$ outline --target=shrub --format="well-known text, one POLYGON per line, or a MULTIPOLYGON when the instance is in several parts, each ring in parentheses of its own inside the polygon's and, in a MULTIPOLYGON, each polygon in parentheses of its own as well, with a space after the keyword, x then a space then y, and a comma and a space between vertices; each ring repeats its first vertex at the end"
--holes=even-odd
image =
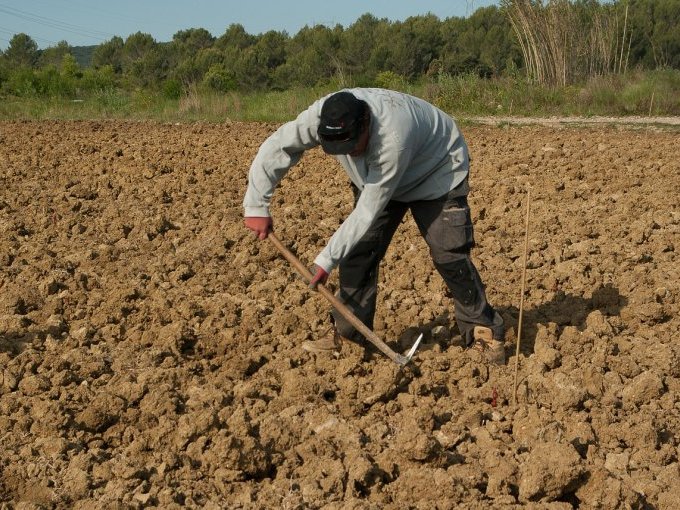
POLYGON ((407 85, 407 80, 402 76, 392 71, 384 71, 377 74, 374 81, 376 86, 378 87, 395 90, 399 90, 404 91, 407 85))
POLYGON ((7 93, 22 97, 32 97, 38 94, 38 86, 37 79, 34 72, 29 68, 21 67, 10 72, 4 87, 7 93))
POLYGON ((163 96, 167 99, 173 100, 177 100, 181 97, 182 93, 182 87, 179 81, 175 79, 169 79, 164 82, 162 89, 163 96))
POLYGON ((208 89, 219 92, 225 92, 232 90, 236 87, 236 82, 234 77, 222 64, 215 64, 210 66, 203 79, 203 85, 207 87, 208 89))
POLYGON ((79 85, 82 89, 90 92, 110 89, 114 89, 117 84, 117 80, 115 72, 112 66, 107 65, 97 69, 87 68, 83 73, 79 85))

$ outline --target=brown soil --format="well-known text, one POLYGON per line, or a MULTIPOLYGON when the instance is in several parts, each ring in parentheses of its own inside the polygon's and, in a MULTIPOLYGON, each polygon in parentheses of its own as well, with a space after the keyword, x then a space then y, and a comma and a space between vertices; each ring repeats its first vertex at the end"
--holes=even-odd
MULTIPOLYGON (((311 292, 269 242, 259 242, 242 227, 241 202, 250 161, 274 124, 172 125, 112 122, 0 122, 0 498, 3 508, 455 508, 508 508, 519 505, 540 508, 677 508, 680 500, 680 376, 679 309, 680 155, 677 133, 612 127, 465 127, 472 156, 472 203, 478 246, 473 254, 493 302, 516 332, 523 260, 526 188, 532 189, 529 252, 516 408, 513 403, 515 335, 507 339, 508 366, 488 367, 478 351, 463 349, 451 314, 452 304, 410 217, 401 227, 384 262, 375 332, 396 349, 405 349, 420 331, 427 341, 406 371, 382 356, 366 362, 357 346, 346 346, 338 357, 309 355, 298 346, 326 329, 327 302, 311 292)), ((311 261, 352 207, 347 179, 333 160, 314 149, 288 174, 275 197, 273 211, 278 235, 306 262, 311 261)))

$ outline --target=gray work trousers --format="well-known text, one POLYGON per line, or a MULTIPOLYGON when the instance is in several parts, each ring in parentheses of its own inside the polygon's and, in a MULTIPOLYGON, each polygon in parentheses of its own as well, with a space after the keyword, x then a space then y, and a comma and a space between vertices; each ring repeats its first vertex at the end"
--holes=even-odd
MULTIPOLYGON (((345 259, 339 265, 339 289, 336 295, 368 327, 372 329, 375 312, 379 266, 394 234, 406 213, 409 209, 429 248, 434 265, 444 280, 453 299, 456 323, 467 346, 473 342, 473 326, 482 325, 491 328, 494 339, 503 339, 505 331, 503 319, 487 301, 484 286, 469 254, 474 244, 473 229, 465 186, 463 191, 453 190, 439 199, 408 202, 390 201, 368 231, 345 259)), ((339 333, 346 338, 361 343, 365 339, 334 309, 331 315, 339 333)), ((355 202, 358 198, 358 191, 354 186, 355 202)))

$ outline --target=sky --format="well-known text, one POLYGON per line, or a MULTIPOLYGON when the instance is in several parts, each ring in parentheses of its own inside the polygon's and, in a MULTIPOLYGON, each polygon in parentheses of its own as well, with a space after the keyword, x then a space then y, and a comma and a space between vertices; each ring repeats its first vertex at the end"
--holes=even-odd
POLYGON ((305 26, 321 25, 332 26, 339 24, 346 28, 367 11, 379 18, 400 21, 412 16, 431 13, 442 19, 450 17, 466 17, 480 7, 499 4, 499 0, 341 0, 337 1, 319 0, 184 0, 0 0, 0 50, 6 49, 12 36, 21 32, 29 35, 41 49, 56 45, 62 40, 73 46, 99 45, 115 36, 126 37, 137 32, 149 34, 158 42, 169 42, 176 32, 192 28, 204 28, 216 37, 220 37, 231 23, 240 23, 249 34, 256 35, 270 30, 285 31, 292 36, 305 26))

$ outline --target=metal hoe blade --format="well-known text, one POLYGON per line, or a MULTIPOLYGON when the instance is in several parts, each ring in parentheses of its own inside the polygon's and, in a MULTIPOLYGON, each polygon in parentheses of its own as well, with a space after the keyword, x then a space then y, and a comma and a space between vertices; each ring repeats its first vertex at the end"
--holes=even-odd
POLYGON ((407 364, 412 358, 424 335, 421 333, 410 349, 405 356, 398 355, 397 363, 403 366, 407 364))

